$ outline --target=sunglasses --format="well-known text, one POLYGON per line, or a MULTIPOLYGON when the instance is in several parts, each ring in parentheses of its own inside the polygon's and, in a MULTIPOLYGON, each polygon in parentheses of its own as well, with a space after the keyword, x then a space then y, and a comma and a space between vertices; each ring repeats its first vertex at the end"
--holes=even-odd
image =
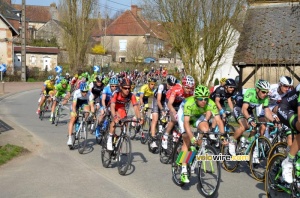
POLYGON ((208 102, 209 98, 207 97, 203 98, 197 98, 198 101, 203 101, 208 102))
POLYGON ((268 94, 270 92, 268 91, 262 91, 262 90, 260 91, 264 94, 268 94))
POLYGON ((112 87, 117 87, 119 86, 113 85, 109 86, 112 87))
POLYGON ((286 85, 281 85, 286 88, 290 88, 292 86, 286 85))
POLYGON ((189 90, 193 88, 185 86, 185 89, 189 89, 189 90))
POLYGON ((131 88, 126 87, 122 87, 122 89, 126 90, 130 90, 131 88))
POLYGON ((236 87, 230 86, 227 87, 233 89, 236 87))
POLYGON ((80 91, 83 93, 87 93, 89 91, 80 91))
POLYGON ((150 85, 157 85, 154 83, 150 83, 150 85))

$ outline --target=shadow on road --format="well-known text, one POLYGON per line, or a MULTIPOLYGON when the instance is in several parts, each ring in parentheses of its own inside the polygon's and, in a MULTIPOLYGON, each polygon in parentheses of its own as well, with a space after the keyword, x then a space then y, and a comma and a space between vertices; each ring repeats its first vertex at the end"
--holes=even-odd
POLYGON ((142 160, 142 162, 147 163, 148 162, 144 155, 142 155, 144 154, 139 152, 136 152, 132 153, 132 162, 138 162, 142 160), (139 158, 141 159, 138 159, 139 158))

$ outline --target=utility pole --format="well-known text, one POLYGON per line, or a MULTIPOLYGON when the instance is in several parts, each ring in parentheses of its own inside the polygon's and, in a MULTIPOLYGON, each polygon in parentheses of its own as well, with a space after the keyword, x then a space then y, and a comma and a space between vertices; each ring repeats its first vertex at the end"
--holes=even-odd
POLYGON ((21 32, 21 80, 22 82, 26 82, 26 18, 25 14, 26 6, 26 0, 22 0, 22 4, 21 27, 22 27, 21 32))

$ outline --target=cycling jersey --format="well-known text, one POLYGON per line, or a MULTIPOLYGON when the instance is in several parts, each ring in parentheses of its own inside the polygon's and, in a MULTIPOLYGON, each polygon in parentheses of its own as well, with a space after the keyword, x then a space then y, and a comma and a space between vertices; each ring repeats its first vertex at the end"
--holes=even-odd
POLYGON ((263 105, 263 108, 265 108, 269 106, 269 101, 268 97, 267 97, 263 99, 258 98, 256 91, 256 89, 254 88, 250 88, 252 89, 248 89, 244 95, 243 103, 247 103, 249 104, 249 108, 248 109, 250 108, 252 111, 255 107, 259 107, 257 106, 263 105))
POLYGON ((217 97, 220 98, 220 103, 223 108, 225 106, 224 102, 228 100, 228 98, 230 98, 234 95, 234 91, 233 93, 230 93, 226 92, 225 87, 222 86, 218 87, 211 95, 210 97, 214 102, 217 97))
POLYGON ((91 90, 92 94, 94 94, 94 97, 97 98, 101 95, 101 93, 104 88, 104 84, 102 82, 101 86, 97 86, 96 83, 97 82, 93 82, 91 83, 90 83, 89 87, 91 90))
POLYGON ((272 109, 280 103, 282 99, 288 92, 286 93, 280 94, 278 93, 279 85, 277 84, 272 84, 269 92, 269 97, 270 99, 269 103, 269 107, 272 109))
POLYGON ((58 96, 62 96, 68 92, 70 92, 71 88, 70 84, 67 84, 66 88, 63 88, 62 84, 61 83, 55 86, 56 94, 56 98, 58 96))
POLYGON ((155 90, 151 89, 150 88, 148 84, 144 84, 139 91, 137 95, 137 96, 141 96, 139 95, 143 94, 143 97, 149 98, 149 97, 153 96, 154 92, 153 91, 155 90))
POLYGON ((46 80, 44 83, 45 90, 44 93, 45 95, 49 94, 50 91, 54 90, 55 86, 56 85, 52 83, 51 80, 46 80))
POLYGON ((115 110, 119 115, 119 116, 121 119, 125 117, 126 117, 127 113, 126 112, 126 106, 131 100, 132 105, 134 106, 138 105, 137 100, 136 102, 136 98, 131 92, 127 97, 123 97, 120 91, 118 90, 114 92, 112 97, 111 100, 111 104, 114 103, 115 103, 115 110))
MULTIPOLYGON (((107 106, 112 97, 112 93, 113 94, 111 90, 110 85, 108 85, 103 89, 102 94, 100 97, 100 98, 102 102, 102 97, 104 93, 106 95, 105 99, 105 103, 107 106)), ((102 106, 102 103, 100 103, 100 106, 102 106)))
POLYGON ((207 104, 203 107, 199 107, 197 104, 197 102, 194 96, 193 96, 186 98, 181 104, 178 111, 178 123, 182 133, 183 131, 184 133, 184 125, 183 127, 184 116, 189 116, 190 118, 190 124, 194 127, 196 128, 201 121, 203 121, 205 113, 210 111, 211 112, 213 116, 215 116, 219 114, 217 107, 214 101, 210 99, 208 100, 207 104))
POLYGON ((162 94, 161 97, 161 101, 164 102, 166 98, 166 94, 168 90, 167 89, 167 85, 165 82, 164 84, 160 84, 156 90, 154 92, 154 96, 157 100, 157 94, 162 94))
POLYGON ((73 103, 76 102, 76 108, 78 111, 78 108, 84 105, 87 105, 88 103, 89 102, 93 102, 93 96, 90 91, 85 95, 87 96, 83 96, 80 90, 79 89, 75 91, 73 97, 73 103))
POLYGON ((187 94, 185 94, 183 89, 182 85, 177 83, 177 84, 172 87, 172 88, 167 91, 166 95, 166 99, 169 100, 169 99, 172 95, 175 99, 172 105, 174 107, 179 107, 181 103, 184 99, 193 95, 193 91, 192 91, 187 94))

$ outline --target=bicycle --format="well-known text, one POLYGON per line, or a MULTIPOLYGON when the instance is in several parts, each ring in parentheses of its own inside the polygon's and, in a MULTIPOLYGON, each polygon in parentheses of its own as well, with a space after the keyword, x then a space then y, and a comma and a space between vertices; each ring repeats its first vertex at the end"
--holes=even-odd
POLYGON ((270 133, 270 137, 272 137, 272 139, 271 143, 272 147, 270 151, 268 156, 268 160, 271 159, 272 156, 277 153, 281 153, 285 154, 287 146, 287 139, 285 129, 282 127, 277 130, 275 130, 270 133))
POLYGON ((52 120, 52 124, 56 123, 55 124, 55 126, 57 126, 59 121, 61 111, 62 103, 62 97, 57 97, 57 98, 56 100, 58 104, 56 105, 55 112, 54 116, 52 120))
POLYGON ((101 153, 101 158, 103 167, 107 168, 111 163, 112 159, 117 161, 118 171, 120 175, 125 175, 128 169, 132 159, 131 154, 132 154, 130 137, 126 134, 126 123, 131 122, 140 122, 132 118, 135 116, 131 115, 133 116, 128 116, 120 120, 119 124, 115 124, 114 128, 115 127, 121 127, 121 132, 119 136, 115 134, 113 138, 113 150, 111 151, 107 149, 107 141, 109 133, 108 132, 103 140, 103 141, 101 153), (126 158, 128 159, 123 159, 126 158))
POLYGON ((50 95, 45 95, 45 102, 42 104, 39 115, 39 119, 42 121, 44 117, 45 112, 49 109, 49 103, 48 98, 49 100, 50 95))
POLYGON ((287 156, 281 153, 278 153, 271 157, 271 158, 266 169, 265 178, 266 176, 265 183, 265 190, 268 198, 275 197, 280 196, 278 197, 282 197, 286 194, 290 195, 290 197, 300 197, 300 176, 297 170, 296 169, 296 162, 299 158, 297 154, 296 156, 293 165, 293 183, 289 184, 284 181, 281 174, 282 174, 282 168, 281 164, 282 162, 286 157, 287 156))
POLYGON ((111 111, 105 111, 105 117, 103 119, 102 125, 100 129, 99 134, 95 133, 96 137, 96 141, 98 144, 102 144, 101 143, 106 135, 109 129, 109 125, 111 121, 110 112, 111 111))
POLYGON ((80 109, 79 109, 78 113, 78 117, 75 123, 75 128, 73 132, 72 135, 74 136, 73 143, 73 144, 69 146, 70 149, 74 149, 75 141, 77 140, 78 151, 81 155, 84 152, 87 144, 88 130, 88 118, 87 114, 91 113, 88 111, 84 111, 80 109), (75 129, 77 128, 76 125, 79 124, 78 129, 75 129))
MULTIPOLYGON (((262 182, 265 178, 264 175, 268 160, 268 156, 271 149, 271 144, 269 140, 269 139, 264 136, 260 136, 259 126, 263 124, 270 126, 274 126, 274 124, 273 123, 265 122, 258 122, 257 124, 256 122, 256 126, 254 129, 256 132, 253 139, 248 143, 245 142, 240 140, 237 142, 236 150, 236 154, 239 155, 248 155, 250 156, 249 167, 250 165, 250 170, 253 175, 255 179, 262 182), (257 155, 257 157, 254 157, 254 151, 257 155)), ((223 163, 224 169, 229 172, 232 172, 236 170, 239 164, 239 161, 228 161, 224 160, 223 163)), ((222 145, 221 151, 222 155, 230 155, 228 145, 222 145)), ((252 131, 252 127, 251 127, 245 132, 249 132, 252 131)), ((275 129, 277 130, 277 126, 275 129)))
POLYGON ((172 154, 172 179, 175 184, 179 186, 183 186, 186 184, 181 181, 181 169, 182 159, 188 159, 183 155, 191 156, 188 161, 187 166, 187 172, 189 179, 196 169, 197 171, 198 181, 200 188, 200 192, 203 196, 208 197, 215 197, 218 191, 220 185, 221 173, 221 163, 218 161, 197 161, 196 156, 206 156, 218 155, 217 151, 211 146, 207 144, 206 140, 206 135, 215 133, 204 133, 200 131, 195 132, 198 134, 197 140, 202 139, 202 143, 200 146, 196 146, 195 149, 190 149, 191 151, 185 153, 181 152, 181 148, 183 144, 182 136, 180 136, 174 148, 174 152, 172 154), (211 176, 209 179, 205 179, 204 176, 211 176), (213 185, 209 182, 215 180, 213 185), (204 135, 200 138, 200 134, 204 135))

